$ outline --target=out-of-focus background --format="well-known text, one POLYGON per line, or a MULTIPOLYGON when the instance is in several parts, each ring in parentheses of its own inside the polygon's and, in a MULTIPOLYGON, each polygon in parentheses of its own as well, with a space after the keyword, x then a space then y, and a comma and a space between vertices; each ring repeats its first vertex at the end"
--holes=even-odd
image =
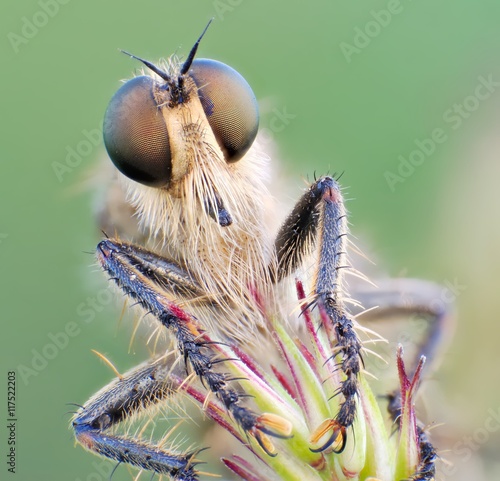
MULTIPOLYGON (((154 61, 175 52, 185 55, 210 17, 216 18, 200 47, 199 56, 219 59, 239 70, 262 101, 262 127, 277 145, 293 198, 315 173, 344 172, 342 182, 348 193, 352 230, 382 273, 430 279, 445 286, 437 301, 456 305, 459 321, 440 368, 422 387, 430 412, 439 413, 434 421, 445 425, 434 429, 447 443, 440 454, 456 464, 442 466, 441 479, 500 479, 500 420, 499 275, 500 81, 500 2, 492 1, 375 0, 370 2, 229 0, 121 2, 117 0, 27 0, 4 2, 0 8, 0 50, 3 63, 1 106, 1 192, 0 240, 2 336, 0 353, 2 417, 6 418, 7 371, 17 372, 17 474, 8 476, 6 462, 8 430, 1 426, 1 479, 92 481, 109 479, 110 465, 74 447, 65 402, 81 403, 111 378, 110 371, 90 351, 91 347, 109 355, 122 371, 145 358, 145 349, 128 353, 129 331, 119 328, 120 301, 111 296, 90 254, 99 238, 93 217, 95 197, 84 185, 87 174, 101 153, 100 131, 104 109, 123 78, 127 78, 139 66, 116 50, 122 48, 154 61)), ((132 479, 123 466, 114 475, 114 481, 132 479)))

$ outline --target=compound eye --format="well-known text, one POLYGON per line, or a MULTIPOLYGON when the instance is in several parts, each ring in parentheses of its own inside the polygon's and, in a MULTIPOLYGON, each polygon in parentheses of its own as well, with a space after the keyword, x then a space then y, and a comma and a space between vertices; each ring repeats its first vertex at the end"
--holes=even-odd
POLYGON ((135 181, 149 186, 160 187, 167 185, 171 177, 171 155, 167 130, 162 114, 156 103, 153 92, 156 83, 152 78, 145 76, 140 76, 127 81, 115 94, 111 100, 105 113, 103 129, 105 147, 111 159, 117 168, 126 176, 135 181))
POLYGON ((220 62, 207 59, 195 59, 189 72, 196 84, 199 96, 209 123, 227 162, 233 162, 238 160, 248 151, 256 136, 258 128, 259 116, 257 101, 250 86, 240 74, 230 67, 220 62))

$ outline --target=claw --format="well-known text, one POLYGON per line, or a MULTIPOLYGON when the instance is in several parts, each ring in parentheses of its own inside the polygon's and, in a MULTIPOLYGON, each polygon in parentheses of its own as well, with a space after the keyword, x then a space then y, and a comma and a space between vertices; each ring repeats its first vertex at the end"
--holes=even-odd
POLYGON ((257 418, 254 426, 248 432, 255 438, 259 445, 268 456, 275 457, 277 453, 274 446, 269 436, 284 439, 292 438, 292 434, 293 425, 287 420, 275 414, 269 413, 264 413, 257 418))
POLYGON ((277 453, 274 445, 269 437, 263 432, 255 428, 253 428, 250 432, 254 438, 255 438, 259 445, 266 454, 271 457, 276 457, 277 453))
POLYGON ((326 441, 322 443, 320 447, 316 448, 310 448, 311 451, 316 453, 323 452, 330 448, 335 453, 338 454, 342 453, 345 448, 347 440, 347 435, 345 426, 340 425, 335 419, 327 419, 320 424, 313 432, 310 437, 310 442, 316 445, 328 434, 329 435, 326 441), (333 444, 334 448, 331 448, 333 444))
POLYGON ((283 439, 287 439, 293 437, 292 432, 293 426, 291 422, 284 418, 278 415, 270 413, 262 413, 257 419, 256 428, 265 434, 283 439))

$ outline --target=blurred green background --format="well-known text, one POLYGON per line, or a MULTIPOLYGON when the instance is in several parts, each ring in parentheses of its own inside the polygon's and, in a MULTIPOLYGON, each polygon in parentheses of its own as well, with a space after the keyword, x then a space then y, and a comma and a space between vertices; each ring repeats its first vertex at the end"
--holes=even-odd
MULTIPOLYGON (((74 447, 65 402, 83 402, 112 377, 109 371, 89 350, 93 348, 110 356, 123 372, 146 357, 144 350, 128 354, 129 331, 118 327, 121 302, 112 300, 90 254, 99 238, 93 217, 95 196, 84 186, 86 175, 102 152, 91 133, 100 128, 104 109, 123 78, 128 78, 138 65, 117 51, 119 47, 154 61, 175 52, 185 55, 210 17, 216 17, 200 48, 199 56, 215 58, 233 66, 246 78, 263 104, 262 126, 272 133, 296 198, 305 178, 327 172, 344 172, 342 183, 347 189, 353 231, 383 273, 423 278, 459 286, 456 302, 459 316, 455 335, 438 371, 429 382, 430 404, 444 417, 427 421, 444 421, 448 452, 441 455, 456 461, 455 469, 441 479, 499 479, 500 420, 499 271, 500 88, 500 2, 493 0, 414 1, 380 0, 370 2, 229 0, 171 2, 167 1, 123 2, 116 0, 27 0, 20 2, 4 1, 0 8, 2 75, 2 137, 0 244, 2 311, 2 412, 5 419, 5 391, 7 371, 17 370, 17 474, 8 477, 4 460, 0 469, 2 479, 92 481, 108 479, 110 466, 74 447), (290 116, 281 128, 273 130, 275 109, 290 116), (411 157, 421 165, 404 170, 398 156, 411 157), (428 140, 437 128, 443 141, 432 148, 428 140), (468 435, 473 440, 468 451, 462 451, 468 435), (62 347, 50 351, 55 337, 62 347), (468 456, 466 452, 478 454, 483 461, 468 456), (57 334, 69 329, 71 338, 57 334)), ((113 476, 114 481, 132 479, 123 466, 113 476)), ((2 460, 7 450, 7 429, 1 428, 2 460)))

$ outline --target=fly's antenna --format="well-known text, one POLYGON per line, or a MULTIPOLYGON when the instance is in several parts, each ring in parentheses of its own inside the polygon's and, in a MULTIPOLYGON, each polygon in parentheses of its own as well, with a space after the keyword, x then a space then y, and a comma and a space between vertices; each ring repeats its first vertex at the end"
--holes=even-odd
POLYGON ((131 57, 132 58, 137 60, 144 64, 147 68, 151 70, 168 83, 171 82, 171 78, 167 73, 160 69, 152 63, 148 61, 123 50, 119 50, 123 53, 131 57))
POLYGON ((199 45, 208 28, 214 19, 212 16, 202 33, 192 48, 186 60, 183 64, 181 68, 180 73, 182 75, 186 74, 190 68, 195 56, 199 45))

